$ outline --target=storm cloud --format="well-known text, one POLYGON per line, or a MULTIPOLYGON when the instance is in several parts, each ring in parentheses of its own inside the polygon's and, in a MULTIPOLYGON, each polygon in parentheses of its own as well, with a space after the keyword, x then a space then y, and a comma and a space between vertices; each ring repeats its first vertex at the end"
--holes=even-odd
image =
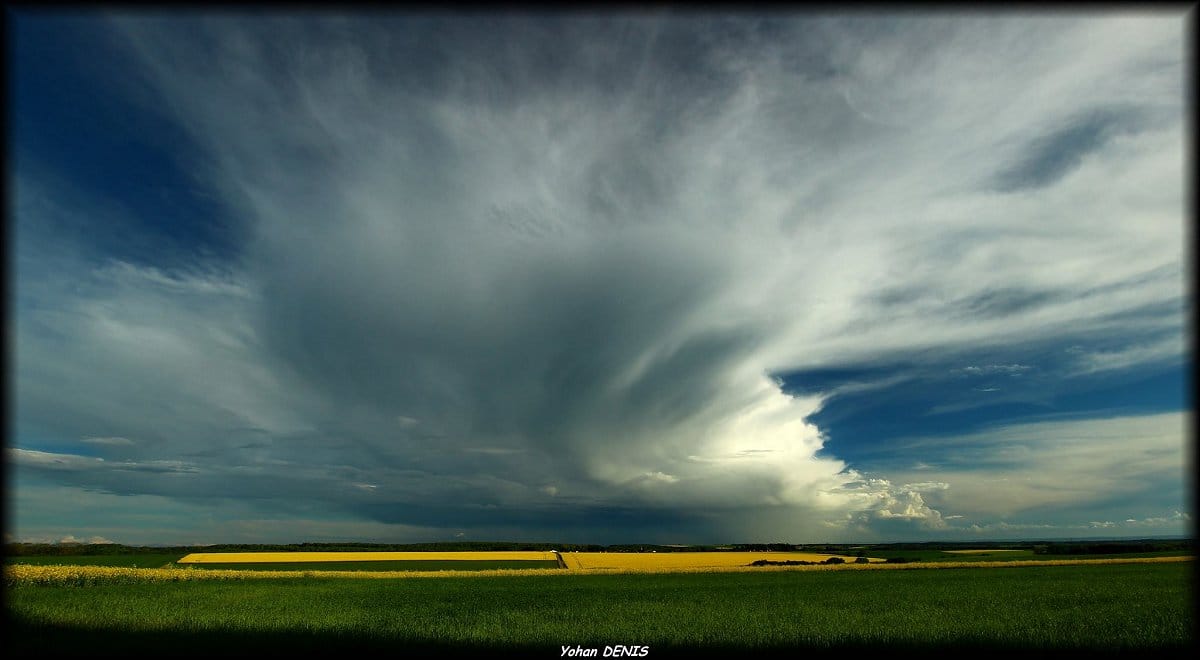
POLYGON ((917 534, 973 524, 998 510, 969 498, 942 517, 956 489, 863 470, 830 452, 815 419, 831 392, 786 390, 780 375, 948 352, 1004 350, 1030 342, 1112 342, 1121 369, 1182 353, 1182 24, 1172 17, 996 17, 648 14, 627 15, 120 15, 96 18, 89 27, 133 67, 113 84, 188 136, 188 171, 218 204, 238 240, 230 253, 165 260, 118 258, 46 227, 86 224, 94 195, 24 167, 17 168, 16 465, 64 487, 206 505, 225 498, 305 521, 307 511, 427 534, 523 531, 563 539, 824 540, 858 534, 917 534), (1132 314, 1148 305, 1167 306, 1165 315, 1132 314))

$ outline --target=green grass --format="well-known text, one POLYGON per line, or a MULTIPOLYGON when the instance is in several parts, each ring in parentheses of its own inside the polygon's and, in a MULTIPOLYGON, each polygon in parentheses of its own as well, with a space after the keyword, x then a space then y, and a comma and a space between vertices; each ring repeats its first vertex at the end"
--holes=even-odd
POLYGON ((556 560, 411 560, 379 561, 370 561, 318 562, 270 562, 248 563, 198 563, 178 564, 179 567, 190 567, 198 569, 227 570, 287 571, 425 571, 458 570, 525 569, 559 568, 556 560))
POLYGON ((124 567, 159 568, 172 563, 185 556, 180 554, 115 554, 111 555, 48 555, 13 557, 5 558, 5 564, 56 565, 118 566, 124 567))
POLYGON ((719 649, 764 652, 798 648, 839 651, 871 649, 908 650, 994 648, 1017 650, 1179 650, 1191 644, 1190 563, 906 570, 696 574, 516 576, 421 579, 267 579, 250 582, 196 582, 72 587, 20 586, 8 589, 9 646, 23 652, 111 651, 115 652, 257 650, 514 650, 540 657, 559 657, 560 646, 650 645, 651 655, 719 649))
POLYGON ((896 557, 903 558, 913 561, 1001 561, 1021 559, 1025 560, 1036 559, 1041 556, 1034 554, 1032 550, 1007 551, 998 551, 976 554, 961 554, 949 553, 938 550, 865 550, 867 556, 886 559, 896 557))
POLYGON ((1110 559, 1133 558, 1172 557, 1194 556, 1194 552, 1186 550, 1165 550, 1159 551, 1132 553, 1090 554, 1071 554, 1059 555, 1047 554, 1033 555, 1033 559, 1110 559))
POLYGON ((1136 553, 1102 554, 1061 554, 1035 554, 1032 550, 1024 549, 1014 551, 1000 550, 982 553, 963 554, 947 552, 939 550, 868 550, 864 553, 870 557, 886 559, 891 558, 904 558, 911 561, 932 562, 952 561, 956 562, 973 561, 1055 560, 1074 559, 1136 558, 1189 556, 1194 553, 1182 550, 1171 550, 1136 553))

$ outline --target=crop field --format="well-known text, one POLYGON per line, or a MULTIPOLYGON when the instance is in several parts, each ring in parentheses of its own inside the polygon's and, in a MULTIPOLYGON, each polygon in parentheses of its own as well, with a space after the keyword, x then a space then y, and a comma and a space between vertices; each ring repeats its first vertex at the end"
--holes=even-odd
MULTIPOLYGON (((178 553, 144 552, 113 554, 52 554, 8 555, 5 564, 153 567, 189 566, 206 569, 312 571, 407 571, 525 569, 553 568, 558 564, 552 551, 473 551, 386 552, 222 552, 178 553)), ((820 562, 835 555, 850 564, 858 558, 850 555, 796 551, 674 552, 640 553, 610 552, 561 552, 565 567, 580 571, 583 565, 600 570, 623 570, 636 567, 651 568, 656 566, 680 568, 685 566, 717 568, 749 564, 759 559, 774 561, 798 560, 820 562)), ((1190 556, 1189 550, 1167 550, 1110 554, 1037 554, 1033 550, 993 548, 956 550, 875 548, 868 550, 872 564, 888 560, 908 562, 957 564, 964 562, 1093 560, 1190 556)))
POLYGON ((562 576, 682 573, 757 573, 809 571, 882 571, 970 568, 1016 568, 1034 566, 1056 566, 1134 564, 1192 562, 1192 557, 1156 557, 1152 558, 1087 559, 991 562, 962 562, 827 564, 756 566, 735 565, 710 567, 680 565, 670 566, 643 565, 620 568, 540 568, 469 570, 404 571, 316 570, 309 567, 328 564, 303 564, 303 569, 275 568, 280 564, 261 564, 266 569, 223 569, 214 564, 201 570, 171 565, 157 569, 110 566, 46 565, 15 564, 4 567, 5 585, 12 587, 39 586, 84 586, 199 581, 246 581, 284 578, 363 579, 529 576, 542 575, 562 576))
POLYGON ((429 571, 476 571, 499 570, 560 569, 557 560, 443 560, 353 561, 341 562, 333 561, 311 562, 229 563, 184 564, 180 566, 205 570, 282 571, 356 571, 379 572, 412 571, 418 572, 429 571))
POLYGON ((279 552, 191 553, 177 560, 176 565, 211 570, 330 571, 370 571, 381 572, 404 571, 464 571, 510 569, 533 569, 558 568, 559 564, 554 552, 526 551, 473 551, 469 552, 279 552))
MULTIPOLYGON (((153 567, 181 566, 208 570, 295 571, 448 571, 514 569, 548 569, 561 568, 555 552, 529 551, 469 551, 465 552, 249 552, 191 553, 181 557, 174 555, 47 556, 12 559, 8 562, 44 565, 91 565, 153 567)), ((562 552, 563 567, 572 570, 664 570, 687 569, 700 570, 747 566, 760 559, 774 562, 797 561, 820 563, 836 556, 848 564, 856 561, 854 556, 797 552, 690 552, 668 553, 562 552)), ((884 562, 879 558, 870 558, 871 562, 884 562)))
POLYGON ((974 561, 1005 561, 1016 560, 1061 559, 1061 556, 1039 555, 1028 549, 1009 550, 1005 549, 981 549, 977 550, 885 550, 872 551, 874 555, 888 559, 902 558, 909 561, 934 562, 949 561, 953 562, 974 561))
POLYGON ((1105 562, 961 567, 894 565, 767 567, 765 571, 606 574, 561 570, 414 579, 366 579, 329 573, 284 578, 280 573, 88 567, 5 567, 10 647, 19 653, 90 652, 227 652, 231 648, 259 651, 435 651, 510 650, 532 657, 559 657, 562 646, 646 645, 653 656, 720 649, 756 652, 876 650, 942 651, 980 649, 1071 651, 1181 651, 1192 644, 1192 561, 1143 561, 1136 563, 1105 562), (128 576, 120 582, 33 582, 14 579, 13 571, 110 571, 128 576), (141 575, 188 575, 181 581, 151 582, 141 575))
POLYGON ((1001 555, 1007 553, 1032 554, 1032 551, 1017 549, 964 549, 960 550, 944 550, 944 552, 951 554, 980 554, 984 555, 993 554, 1001 555))
POLYGON ((986 562, 1009 561, 1055 561, 1071 559, 1104 559, 1155 558, 1189 556, 1189 551, 1171 550, 1147 552, 1129 552, 1113 554, 1037 554, 1031 549, 984 549, 967 551, 951 550, 909 550, 871 549, 871 556, 886 559, 902 559, 912 562, 970 562, 977 561, 986 562))
MULTIPOLYGON (((669 569, 680 568, 703 569, 748 566, 759 559, 775 562, 792 561, 803 561, 819 563, 836 556, 848 563, 853 563, 857 558, 852 556, 791 552, 691 552, 669 553, 585 553, 569 552, 561 555, 568 569, 669 569)), ((883 558, 870 561, 883 562, 883 558)))
POLYGON ((48 555, 6 558, 6 564, 20 564, 42 566, 111 566, 145 568, 191 567, 208 570, 297 571, 363 571, 386 572, 411 571, 468 571, 516 569, 557 569, 560 565, 552 552, 519 552, 489 551, 485 552, 408 552, 400 553, 366 552, 311 553, 291 552, 269 553, 192 553, 182 557, 178 554, 62 555, 48 555))
POLYGON ((241 552, 219 553, 191 553, 178 560, 179 564, 240 563, 298 563, 331 562, 393 561, 451 561, 458 560, 481 561, 557 561, 553 552, 522 551, 472 551, 468 552, 241 552))
POLYGON ((107 566, 118 566, 142 568, 157 568, 171 565, 180 558, 180 554, 163 554, 126 554, 104 555, 45 555, 6 557, 5 564, 52 565, 107 566))

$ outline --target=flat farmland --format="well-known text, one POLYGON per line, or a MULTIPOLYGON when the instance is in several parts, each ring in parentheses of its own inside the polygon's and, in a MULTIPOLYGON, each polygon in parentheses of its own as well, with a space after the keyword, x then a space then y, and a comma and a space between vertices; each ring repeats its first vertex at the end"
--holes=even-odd
POLYGON ((912 550, 870 549, 871 557, 896 560, 900 559, 910 562, 951 562, 956 563, 977 561, 984 562, 1011 561, 1056 561, 1080 559, 1088 560, 1109 559, 1152 558, 1175 557, 1189 554, 1188 551, 1168 550, 1141 552, 1127 552, 1104 554, 1039 554, 1030 549, 980 549, 958 550, 912 550))
POLYGON ((294 552, 262 553, 195 553, 185 554, 49 555, 7 557, 4 563, 12 565, 53 566, 97 566, 147 568, 188 567, 209 570, 277 571, 339 571, 398 572, 511 570, 526 569, 557 569, 559 564, 553 552, 533 552, 485 551, 481 552, 339 552, 314 553, 294 552))
POLYGON ((466 552, 235 552, 213 553, 191 553, 179 559, 178 564, 241 563, 300 563, 386 561, 452 561, 456 560, 479 561, 493 560, 498 561, 546 561, 557 562, 554 552, 528 551, 470 551, 466 552))
POLYGON ((291 552, 191 553, 177 560, 178 566, 214 570, 329 571, 462 571, 516 569, 554 569, 560 567, 554 552, 528 551, 471 551, 467 552, 291 552))
POLYGON ((89 566, 115 566, 141 568, 157 568, 172 565, 180 558, 180 554, 159 554, 124 554, 102 555, 42 555, 5 557, 5 564, 20 564, 42 566, 66 565, 89 566))
POLYGON ((943 552, 951 554, 982 555, 987 555, 991 554, 1002 555, 1006 553, 1028 554, 1032 554, 1032 551, 1019 549, 963 549, 961 550, 944 550, 943 552))
POLYGON ((408 571, 414 572, 449 571, 525 570, 538 569, 559 569, 557 561, 553 560, 386 560, 302 562, 238 563, 220 563, 180 564, 184 567, 205 570, 278 571, 346 571, 381 572, 408 571))
MULTIPOLYGON (((795 552, 689 552, 667 553, 591 553, 563 552, 561 556, 568 569, 582 570, 667 569, 715 569, 750 565, 759 560, 774 562, 797 561, 820 563, 837 556, 846 563, 853 563, 857 558, 852 556, 795 552)), ((871 559, 875 562, 883 562, 883 559, 871 559)))
MULTIPOLYGON (((653 656, 715 650, 769 652, 881 650, 939 651, 981 649, 1068 651, 1179 651, 1192 644, 1191 561, 1155 562, 873 570, 875 566, 797 567, 808 570, 602 574, 564 570, 521 574, 405 579, 310 577, 103 583, 90 586, 34 585, 8 580, 9 647, 23 653, 224 651, 343 650, 509 651, 540 657, 560 657, 560 646, 649 645, 653 656)), ((163 573, 202 576, 208 571, 112 569, 135 576, 163 573)))

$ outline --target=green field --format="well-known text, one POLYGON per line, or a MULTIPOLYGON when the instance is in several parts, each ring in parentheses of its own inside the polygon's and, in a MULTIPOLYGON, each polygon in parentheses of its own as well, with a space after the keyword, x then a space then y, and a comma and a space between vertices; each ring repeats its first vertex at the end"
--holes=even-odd
POLYGON ((948 552, 940 550, 872 550, 866 552, 867 556, 885 559, 900 558, 913 562, 1011 561, 1082 559, 1133 558, 1189 556, 1192 551, 1184 550, 1167 550, 1148 552, 1134 552, 1114 554, 1036 554, 1032 549, 1008 550, 996 550, 985 552, 965 554, 948 552))
POLYGON ((929 569, 868 571, 840 570, 752 574, 563 575, 367 580, 349 578, 267 579, 250 582, 196 582, 70 587, 33 586, 8 588, 9 647, 21 652, 193 652, 313 650, 513 651, 537 657, 560 657, 560 646, 650 645, 650 656, 682 652, 754 649, 757 653, 795 649, 842 651, 872 649, 925 651, 983 648, 1094 651, 1179 651, 1192 644, 1191 562, 1162 564, 929 569))
POLYGON ((58 565, 113 566, 151 568, 159 568, 173 563, 185 555, 176 553, 169 554, 123 554, 101 555, 42 555, 9 557, 5 558, 5 564, 58 565))

